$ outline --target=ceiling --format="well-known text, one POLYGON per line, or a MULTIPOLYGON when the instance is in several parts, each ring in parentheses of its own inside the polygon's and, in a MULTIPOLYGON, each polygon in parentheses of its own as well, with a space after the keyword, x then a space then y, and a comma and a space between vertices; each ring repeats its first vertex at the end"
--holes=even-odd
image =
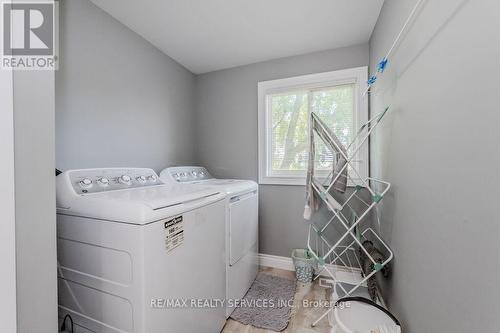
POLYGON ((272 59, 364 43, 369 40, 384 0, 139 0, 90 0, 95 4, 194 73, 198 74, 272 59))

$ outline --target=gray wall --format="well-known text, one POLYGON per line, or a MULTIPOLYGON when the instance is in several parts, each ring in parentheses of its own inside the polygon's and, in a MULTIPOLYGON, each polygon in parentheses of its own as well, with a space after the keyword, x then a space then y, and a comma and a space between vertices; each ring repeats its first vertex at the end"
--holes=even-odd
POLYGON ((16 71, 13 78, 14 98, 14 139, 16 246, 17 318, 17 331, 24 333, 57 332, 57 293, 55 193, 54 160, 54 99, 54 71, 16 71))
POLYGON ((60 68, 56 74, 56 149, 57 167, 64 170, 71 168, 126 166, 152 167, 158 171, 167 166, 175 164, 191 164, 193 159, 193 109, 194 75, 87 0, 71 1, 61 1, 60 50, 60 68))
MULTIPOLYGON (((368 65, 368 44, 280 59, 200 75, 196 77, 196 126, 197 131, 196 154, 199 163, 206 166, 217 177, 243 178, 257 180, 258 176, 257 99, 257 82, 262 81, 368 65)), ((303 213, 305 190, 303 186, 288 186, 260 185, 260 253, 289 256, 293 248, 304 247, 306 239, 306 223, 302 220, 303 213)))
MULTIPOLYGON (((391 195, 383 201, 383 235, 390 240, 395 256, 392 280, 384 288, 391 309, 401 319, 408 333, 435 332, 497 332, 500 325, 500 290, 498 286, 500 271, 498 240, 500 233, 497 208, 500 195, 500 183, 498 175, 500 168, 499 132, 500 116, 498 103, 500 68, 500 47, 498 30, 500 19, 500 4, 497 0, 471 1, 446 0, 442 1, 428 1, 404 41, 397 50, 388 70, 377 84, 378 93, 371 98, 371 111, 378 111, 390 103, 392 110, 372 145, 372 171, 374 175, 388 179, 394 185, 391 195)), ((371 69, 386 52, 414 4, 415 0, 386 0, 370 43, 371 69)))

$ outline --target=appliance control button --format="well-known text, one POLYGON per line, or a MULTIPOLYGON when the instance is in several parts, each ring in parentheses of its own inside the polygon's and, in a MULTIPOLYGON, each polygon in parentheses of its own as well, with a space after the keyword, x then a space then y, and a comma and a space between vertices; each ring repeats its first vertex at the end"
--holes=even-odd
POLYGON ((156 182, 157 180, 157 176, 153 174, 153 175, 148 176, 148 179, 151 181, 156 182))
POLYGON ((97 182, 99 185, 104 186, 108 186, 109 184, 109 180, 107 178, 103 177, 99 179, 98 178, 97 182))
POLYGON ((79 185, 83 188, 88 188, 92 187, 92 180, 88 178, 86 178, 82 179, 79 183, 79 185))
POLYGON ((131 183, 131 177, 127 175, 123 175, 119 178, 119 182, 126 185, 130 185, 131 183))
POLYGON ((141 183, 145 183, 147 181, 146 177, 142 175, 142 176, 137 177, 136 180, 141 183))

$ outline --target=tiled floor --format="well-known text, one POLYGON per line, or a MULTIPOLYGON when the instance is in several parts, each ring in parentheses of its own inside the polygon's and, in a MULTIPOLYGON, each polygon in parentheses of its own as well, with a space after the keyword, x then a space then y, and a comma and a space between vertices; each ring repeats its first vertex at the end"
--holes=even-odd
MULTIPOLYGON (((329 333, 331 328, 328 324, 327 319, 323 319, 315 328, 311 327, 311 323, 323 313, 325 309, 310 307, 303 307, 303 300, 315 301, 328 299, 327 289, 320 287, 317 281, 311 284, 304 284, 297 282, 297 285, 290 323, 283 333, 329 333)), ((249 325, 244 325, 229 318, 222 332, 225 333, 274 333, 274 331, 256 328, 249 325)), ((265 273, 291 279, 295 279, 295 273, 291 271, 262 267, 261 270, 265 273)))

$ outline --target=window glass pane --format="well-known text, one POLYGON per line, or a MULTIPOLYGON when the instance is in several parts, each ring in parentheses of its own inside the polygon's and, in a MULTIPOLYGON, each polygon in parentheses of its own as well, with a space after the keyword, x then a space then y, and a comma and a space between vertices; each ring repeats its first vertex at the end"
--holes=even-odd
MULTIPOLYGON (((294 171, 306 171, 308 162, 309 134, 308 124, 309 112, 308 98, 311 97, 311 111, 315 112, 334 132, 342 143, 347 147, 354 137, 354 84, 348 84, 310 91, 304 90, 268 95, 271 112, 271 167, 273 172, 294 171)), ((317 152, 315 165, 318 170, 331 170, 334 157, 330 151, 319 138, 315 138, 317 152)))
POLYGON ((272 157, 271 166, 273 171, 297 171, 306 170, 308 158, 308 100, 307 91, 299 91, 280 94, 270 95, 271 118, 272 128, 271 136, 272 146, 272 157))
MULTIPOLYGON (((354 84, 350 84, 326 88, 319 90, 314 90, 311 94, 312 101, 311 106, 312 112, 315 112, 332 130, 346 148, 353 139, 355 130, 354 121, 354 84)), ((315 139, 315 142, 317 151, 315 164, 318 169, 327 170, 331 170, 333 157, 331 152, 323 143, 321 139, 315 139)))

